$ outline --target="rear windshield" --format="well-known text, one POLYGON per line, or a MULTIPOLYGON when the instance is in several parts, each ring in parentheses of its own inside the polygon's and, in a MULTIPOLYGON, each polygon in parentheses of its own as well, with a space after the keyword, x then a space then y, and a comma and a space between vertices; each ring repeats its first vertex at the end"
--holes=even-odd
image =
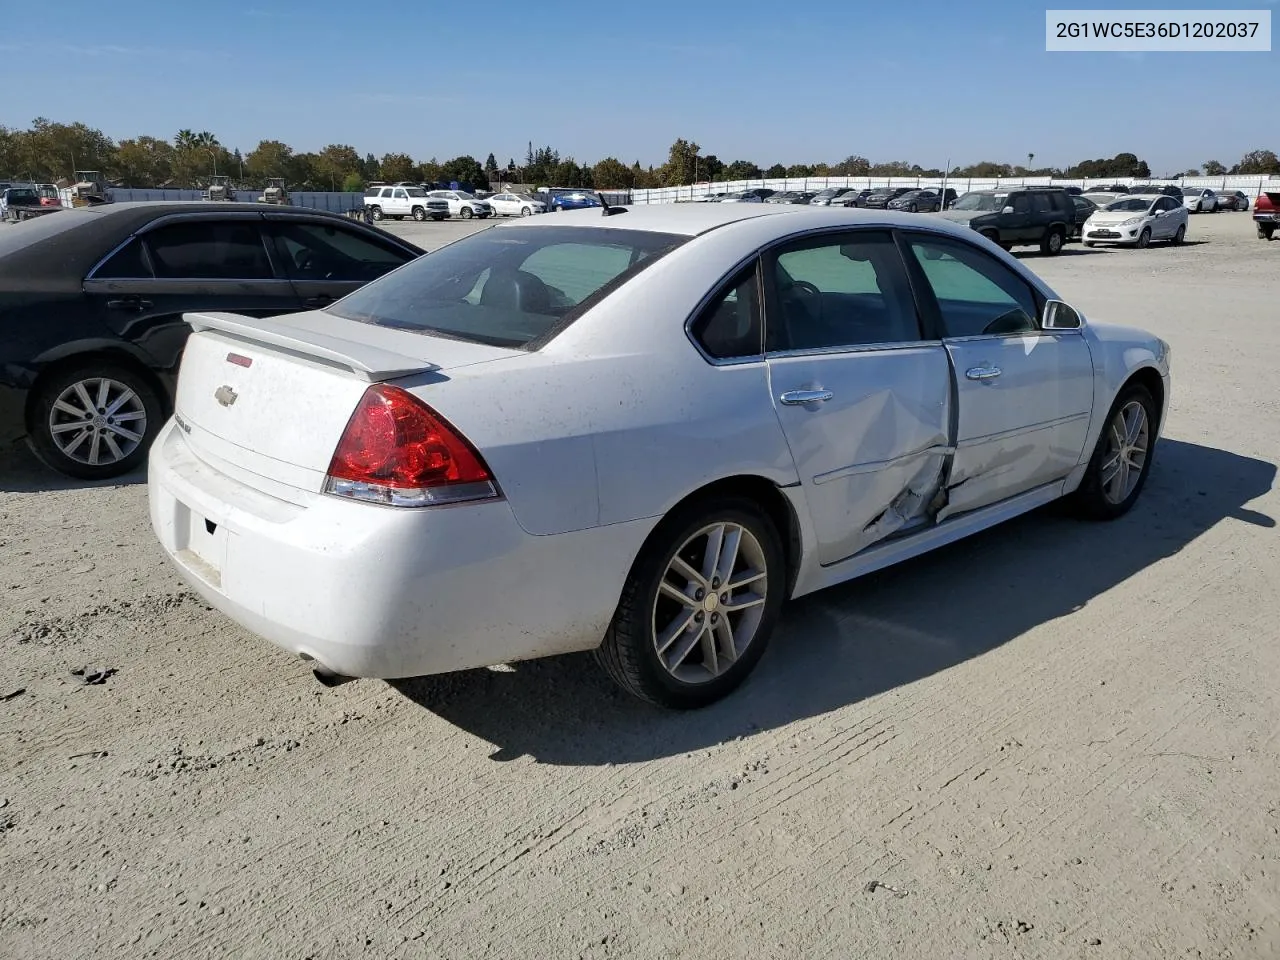
POLYGON ((686 241, 688 237, 656 232, 596 227, 497 227, 473 234, 423 256, 365 286, 327 308, 330 313, 357 321, 500 346, 531 349, 647 266, 686 241))

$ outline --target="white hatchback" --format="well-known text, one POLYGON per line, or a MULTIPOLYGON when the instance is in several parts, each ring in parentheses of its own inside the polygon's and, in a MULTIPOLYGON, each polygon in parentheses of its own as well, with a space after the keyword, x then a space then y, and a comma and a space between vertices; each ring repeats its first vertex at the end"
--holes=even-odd
POLYGON ((546 208, 545 204, 526 195, 503 192, 486 198, 495 216, 522 216, 526 217, 545 212, 546 208))
POLYGON ((1188 219, 1187 208, 1176 198, 1165 195, 1135 195, 1119 198, 1090 215, 1082 230, 1083 243, 1087 247, 1103 244, 1128 245, 1144 249, 1153 241, 1167 241, 1175 245, 1182 243, 1186 234, 1188 219))
POLYGON ((1169 400, 1169 346, 1143 331, 1088 322, 1022 264, 967 228, 908 214, 755 203, 673 205, 580 211, 504 224, 443 246, 317 312, 273 318, 192 313, 173 415, 150 451, 150 514, 158 540, 187 582, 222 613, 311 664, 323 679, 412 677, 593 648, 606 671, 632 694, 673 708, 706 705, 736 687, 758 663, 786 601, 917 555, 1067 495, 1084 516, 1109 519, 1128 512, 1143 488, 1169 400))

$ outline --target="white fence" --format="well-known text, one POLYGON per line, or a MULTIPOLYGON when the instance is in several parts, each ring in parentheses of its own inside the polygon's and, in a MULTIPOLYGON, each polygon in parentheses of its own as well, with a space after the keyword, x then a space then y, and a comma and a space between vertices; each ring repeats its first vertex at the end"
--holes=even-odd
POLYGON ((1274 189, 1280 189, 1280 176, 1187 177, 1179 180, 1147 180, 1129 177, 1097 179, 1055 179, 1048 177, 1008 178, 945 178, 931 177, 823 177, 760 179, 649 189, 631 190, 632 204, 647 204, 689 201, 711 193, 736 192, 753 188, 765 188, 775 190, 813 191, 846 187, 857 189, 885 187, 904 187, 941 189, 944 185, 960 194, 973 190, 1032 185, 1078 186, 1084 189, 1118 183, 1148 182, 1227 191, 1241 190, 1253 198, 1268 184, 1274 189))

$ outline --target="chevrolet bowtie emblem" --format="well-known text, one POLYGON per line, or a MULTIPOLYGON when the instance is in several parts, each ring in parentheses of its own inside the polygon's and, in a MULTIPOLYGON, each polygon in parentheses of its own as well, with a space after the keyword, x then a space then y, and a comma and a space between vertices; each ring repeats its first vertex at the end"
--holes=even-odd
POLYGON ((238 395, 229 385, 223 385, 218 388, 214 394, 216 400, 225 407, 233 404, 236 400, 238 395))

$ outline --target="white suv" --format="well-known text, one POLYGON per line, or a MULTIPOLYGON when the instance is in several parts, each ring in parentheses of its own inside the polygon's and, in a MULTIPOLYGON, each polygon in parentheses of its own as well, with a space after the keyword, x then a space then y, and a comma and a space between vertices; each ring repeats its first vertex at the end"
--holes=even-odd
POLYGON ((477 217, 483 218, 491 216, 492 208, 490 204, 477 198, 472 194, 458 190, 434 190, 428 196, 434 199, 442 200, 447 204, 450 216, 456 216, 466 219, 477 217))
POLYGON ((439 221, 447 218, 451 212, 447 203, 429 194, 421 187, 399 185, 392 186, 372 187, 365 191, 364 204, 374 221, 379 221, 388 216, 401 221, 407 216, 419 221, 430 219, 439 221))

